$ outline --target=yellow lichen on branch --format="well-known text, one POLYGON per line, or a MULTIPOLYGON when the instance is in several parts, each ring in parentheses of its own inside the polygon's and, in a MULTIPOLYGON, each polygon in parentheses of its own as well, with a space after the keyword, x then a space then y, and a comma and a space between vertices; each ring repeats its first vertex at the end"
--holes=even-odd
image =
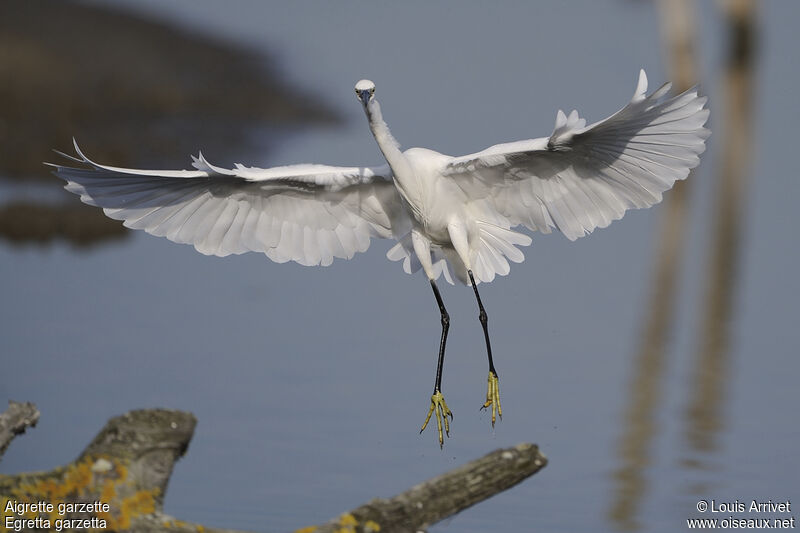
POLYGON ((58 520, 97 519, 94 523, 102 526, 98 528, 88 528, 89 531, 128 529, 137 517, 153 513, 156 509, 156 501, 160 492, 158 488, 141 489, 130 479, 128 465, 122 460, 108 456, 87 456, 76 462, 45 474, 32 474, 24 481, 9 489, 0 498, 4 518, 13 514, 20 518, 49 520, 52 525, 58 520))

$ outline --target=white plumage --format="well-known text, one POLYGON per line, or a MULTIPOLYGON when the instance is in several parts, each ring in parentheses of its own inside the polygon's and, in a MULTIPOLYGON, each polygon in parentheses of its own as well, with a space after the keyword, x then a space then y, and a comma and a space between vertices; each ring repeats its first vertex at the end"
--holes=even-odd
MULTIPOLYGON (((423 268, 431 282, 442 314, 443 331, 436 385, 431 410, 437 409, 441 445, 441 416, 450 414, 439 391, 446 333, 446 312, 434 282, 442 274, 451 284, 455 278, 469 285, 509 273, 509 261, 520 262, 525 258, 518 247, 530 245, 530 237, 511 228, 521 226, 547 234, 555 227, 572 241, 623 216, 627 209, 652 206, 697 164, 710 131, 704 128, 709 113, 696 89, 668 98, 669 83, 647 96, 647 77, 642 70, 632 99, 623 109, 606 119, 588 126, 575 110, 568 115, 558 110, 554 131, 547 137, 495 145, 475 154, 453 157, 417 147, 402 152, 383 119, 372 81, 360 80, 354 89, 366 112, 372 133, 389 165, 381 167, 340 167, 304 164, 264 169, 236 165, 232 170, 211 165, 202 155, 192 159, 194 170, 140 170, 105 166, 92 161, 74 144, 78 157, 67 156, 82 167, 54 165, 56 174, 86 203, 103 208, 107 216, 124 221, 125 226, 192 245, 203 254, 223 256, 255 250, 278 262, 295 261, 304 265, 330 265, 335 257, 347 259, 368 248, 372 237, 396 239, 397 243, 387 254, 389 260, 400 261, 408 274, 423 268)), ((489 356, 490 372, 487 402, 499 410, 499 391, 492 392, 493 368, 485 314, 476 289, 489 356)))
MULTIPOLYGON (((587 127, 575 110, 567 116, 559 110, 553 133, 548 137, 495 145, 478 153, 455 158, 414 147, 403 154, 416 176, 402 181, 386 166, 373 168, 296 165, 266 169, 241 166, 229 170, 212 165, 201 155, 193 159, 194 170, 142 170, 105 166, 92 161, 75 145, 79 163, 89 165, 87 169, 55 165, 56 173, 85 203, 101 207, 109 217, 124 221, 125 226, 193 246, 203 254, 223 256, 251 251, 262 252, 276 262, 295 261, 304 265, 330 265, 335 257, 347 259, 366 250, 372 237, 393 238, 400 242, 388 252, 389 259, 404 261, 404 271, 412 273, 430 261, 434 280, 442 274, 452 283, 453 275, 468 284, 464 262, 453 247, 447 227, 453 213, 467 226, 469 258, 479 282, 509 273, 508 261, 521 262, 524 255, 515 247, 530 244, 530 237, 510 230, 518 225, 547 234, 555 227, 572 241, 619 218, 631 207, 648 207, 660 201, 663 193, 697 164, 709 131, 703 127, 709 113, 695 89, 667 99, 668 84, 646 97, 647 80, 643 70, 632 101, 617 114, 587 127), (416 228, 429 241, 430 255, 421 262, 414 253, 410 230, 416 228)), ((385 128, 390 147, 398 146, 385 128)))

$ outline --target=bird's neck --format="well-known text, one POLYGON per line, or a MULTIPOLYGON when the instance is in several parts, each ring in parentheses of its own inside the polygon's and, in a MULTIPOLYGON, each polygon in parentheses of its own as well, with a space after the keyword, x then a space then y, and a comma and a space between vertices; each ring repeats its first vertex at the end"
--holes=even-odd
POLYGON ((376 99, 371 99, 367 106, 366 111, 372 133, 380 149, 390 166, 397 172, 397 167, 403 167, 407 164, 400 149, 400 145, 392 135, 387 125, 383 119, 380 106, 376 99))

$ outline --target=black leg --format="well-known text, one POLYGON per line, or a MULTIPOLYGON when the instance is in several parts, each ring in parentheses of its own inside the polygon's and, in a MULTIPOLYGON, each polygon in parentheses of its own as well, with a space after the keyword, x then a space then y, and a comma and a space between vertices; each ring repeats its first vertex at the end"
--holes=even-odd
POLYGON ((497 373, 494 367, 490 340, 488 330, 488 317, 483 305, 471 270, 467 271, 476 297, 479 309, 479 320, 482 326, 487 350, 489 368, 486 400, 481 409, 492 407, 492 416, 491 421, 493 428, 498 414, 502 420, 502 412, 499 395, 499 385, 497 373))
POLYGON ((477 301, 479 308, 479 320, 482 326, 484 334, 488 357, 489 369, 496 377, 497 375, 493 363, 492 353, 488 329, 488 316, 482 304, 480 296, 471 269, 468 273, 477 301))
POLYGON ((426 419, 421 428, 420 433, 425 429, 431 417, 435 412, 440 448, 443 446, 443 427, 445 432, 449 437, 449 424, 448 415, 451 421, 454 416, 445 402, 441 392, 441 388, 443 365, 446 343, 450 320, 437 286, 433 279, 430 282, 440 310, 442 329, 434 390, 431 400, 431 404, 426 419))
POLYGON ((449 315, 445 307, 437 286, 434 280, 430 281, 440 311, 442 328, 437 367, 436 377, 434 389, 434 393, 441 390, 441 386, 443 367, 443 363, 450 320, 449 315))

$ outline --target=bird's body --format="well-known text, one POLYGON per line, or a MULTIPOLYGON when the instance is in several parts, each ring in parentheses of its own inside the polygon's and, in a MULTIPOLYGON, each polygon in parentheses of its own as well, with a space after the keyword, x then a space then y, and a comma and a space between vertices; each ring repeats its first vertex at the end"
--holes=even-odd
POLYGON ((436 380, 428 418, 435 412, 442 444, 442 421, 447 432, 449 411, 441 393, 441 377, 449 317, 435 282, 442 274, 451 284, 454 278, 474 287, 489 360, 489 378, 485 407, 492 406, 492 420, 501 413, 486 316, 476 285, 509 273, 509 263, 525 259, 518 247, 530 245, 532 238, 511 228, 521 226, 547 234, 555 227, 572 241, 619 218, 631 207, 648 207, 660 201, 664 192, 696 166, 710 132, 703 127, 709 115, 695 89, 667 98, 668 83, 647 97, 647 80, 643 70, 631 103, 607 119, 588 126, 575 110, 567 116, 560 110, 551 136, 502 144, 466 156, 453 157, 420 147, 402 151, 385 124, 372 81, 360 80, 355 87, 378 145, 388 164, 382 167, 337 167, 322 165, 295 165, 265 169, 240 166, 228 170, 210 164, 201 154, 193 161, 194 170, 136 170, 100 165, 88 159, 75 144, 78 157, 65 156, 90 168, 78 168, 56 165, 56 174, 67 181, 66 188, 131 227, 181 243, 188 243, 204 254, 222 256, 250 251, 262 252, 276 262, 295 261, 304 265, 330 265, 335 257, 348 259, 368 248, 371 237, 394 238, 398 243, 386 254, 390 260, 401 261, 408 274, 422 269, 430 281, 441 313, 442 329, 436 380))
MULTIPOLYGON (((412 229, 412 246, 416 237, 425 246, 440 249, 450 261, 450 267, 457 272, 465 272, 465 262, 456 252, 455 242, 460 238, 468 248, 469 242, 475 243, 480 237, 479 225, 490 223, 491 215, 480 202, 470 199, 466 192, 460 188, 454 180, 442 179, 440 175, 441 169, 453 158, 431 150, 420 148, 411 148, 403 153, 411 172, 406 177, 401 173, 394 173, 394 180, 406 211, 411 219, 412 229)), ((426 260, 426 254, 414 254, 418 260, 426 260)), ((467 248, 463 248, 465 260, 470 260, 467 248)), ((466 282, 466 277, 461 277, 462 281, 466 282)), ((427 267, 423 261, 422 266, 427 267)))

